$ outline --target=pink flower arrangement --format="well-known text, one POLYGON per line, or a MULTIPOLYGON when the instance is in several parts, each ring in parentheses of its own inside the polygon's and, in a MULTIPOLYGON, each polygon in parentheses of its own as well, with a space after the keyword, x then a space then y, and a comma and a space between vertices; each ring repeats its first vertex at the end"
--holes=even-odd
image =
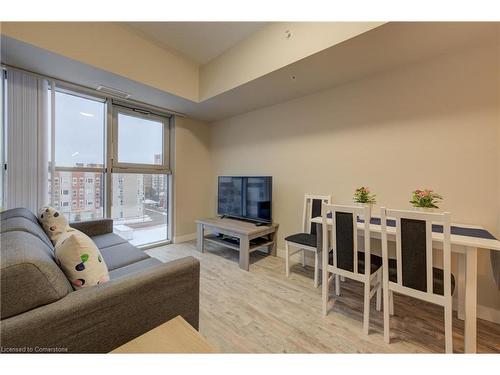
POLYGON ((370 194, 370 189, 367 187, 363 186, 355 190, 353 201, 357 203, 367 203, 371 204, 376 203, 375 196, 374 194, 370 194))
POLYGON ((422 190, 418 189, 412 192, 412 200, 409 202, 412 203, 414 207, 435 208, 440 208, 436 205, 438 201, 444 199, 441 195, 436 193, 430 189, 424 189, 422 190))

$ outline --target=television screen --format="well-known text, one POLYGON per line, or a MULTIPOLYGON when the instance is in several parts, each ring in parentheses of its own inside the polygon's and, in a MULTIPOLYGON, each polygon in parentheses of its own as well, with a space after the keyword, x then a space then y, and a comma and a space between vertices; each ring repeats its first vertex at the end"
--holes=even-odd
POLYGON ((225 176, 220 176, 218 182, 218 214, 230 217, 247 219, 258 222, 272 222, 271 212, 272 190, 272 177, 268 176, 261 177, 225 176))

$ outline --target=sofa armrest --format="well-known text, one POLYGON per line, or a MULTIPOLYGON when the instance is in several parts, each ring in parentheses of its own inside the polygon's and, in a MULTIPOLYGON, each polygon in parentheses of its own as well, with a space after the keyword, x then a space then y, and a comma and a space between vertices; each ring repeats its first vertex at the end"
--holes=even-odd
POLYGON ((106 353, 175 317, 180 315, 196 329, 198 329, 199 313, 199 261, 190 256, 172 262, 160 264, 133 274, 97 286, 81 289, 71 293, 58 301, 10 318, 1 321, 0 345, 5 348, 21 347, 36 348, 63 348, 63 351, 82 353, 92 352, 97 353, 106 353))
POLYGON ((70 223, 70 227, 78 230, 84 233, 90 237, 103 234, 112 233, 113 231, 113 219, 99 219, 97 220, 86 221, 76 222, 70 223))

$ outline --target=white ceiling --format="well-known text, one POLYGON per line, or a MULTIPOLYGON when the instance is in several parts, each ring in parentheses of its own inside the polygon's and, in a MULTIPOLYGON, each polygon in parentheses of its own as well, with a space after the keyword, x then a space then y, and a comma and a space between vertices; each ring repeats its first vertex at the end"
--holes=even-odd
POLYGON ((123 24, 131 29, 143 37, 159 45, 164 48, 177 51, 186 57, 200 64, 205 64, 264 26, 266 22, 127 22, 123 24))

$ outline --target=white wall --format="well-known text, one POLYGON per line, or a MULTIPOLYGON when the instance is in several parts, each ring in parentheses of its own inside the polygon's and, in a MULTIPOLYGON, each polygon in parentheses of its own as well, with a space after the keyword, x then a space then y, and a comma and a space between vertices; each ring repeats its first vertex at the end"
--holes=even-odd
MULTIPOLYGON (((433 188, 445 196, 441 208, 452 212, 454 222, 480 224, 500 237, 498 197, 500 191, 499 126, 499 47, 491 44, 472 46, 431 59, 329 90, 265 108, 212 124, 211 145, 214 169, 212 181, 215 196, 215 176, 225 174, 249 174, 272 175, 274 179, 273 206, 274 220, 280 224, 279 248, 283 248, 283 236, 299 231, 304 193, 332 193, 336 202, 350 203, 355 187, 367 185, 376 193, 379 205, 396 208, 409 208, 410 191, 420 187, 433 188)), ((479 258, 479 279, 478 294, 479 304, 495 311, 500 311, 500 293, 493 284, 488 252, 481 250, 479 258)))
POLYGON ((205 123, 187 118, 176 117, 174 128, 175 146, 173 178, 174 184, 174 242, 181 242, 195 238, 196 227, 194 222, 197 218, 213 216, 214 210, 213 202, 210 198, 211 192, 209 185, 213 175, 209 145, 210 141, 210 127, 205 123))

